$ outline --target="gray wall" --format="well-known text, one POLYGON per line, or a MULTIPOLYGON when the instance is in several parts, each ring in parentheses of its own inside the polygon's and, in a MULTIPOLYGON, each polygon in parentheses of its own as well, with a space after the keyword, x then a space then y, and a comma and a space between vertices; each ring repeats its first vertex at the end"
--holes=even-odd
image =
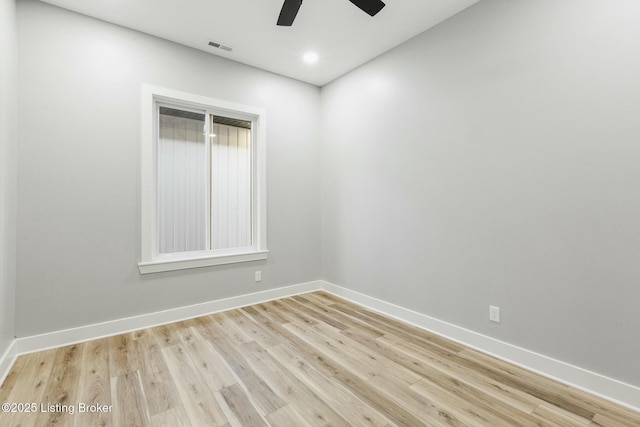
POLYGON ((320 233, 319 88, 34 1, 21 1, 18 8, 19 30, 19 102, 18 199, 17 336, 22 337, 319 279, 321 266, 320 233), (140 254, 139 204, 140 86, 142 82, 267 109, 268 181, 268 245, 271 252, 267 261, 140 276, 137 266, 140 254), (262 282, 254 284, 254 271, 262 269, 262 282))
POLYGON ((15 335, 15 316, 14 303, 15 299, 16 249, 15 241, 16 225, 17 132, 17 39, 17 24, 15 0, 0 0, 0 356, 5 352, 15 335))
POLYGON ((640 3, 630 0, 536 0, 486 0, 321 89, 323 132, 323 273, 326 280, 640 387, 640 306, 640 121, 640 3), (488 305, 501 306, 503 323, 488 322, 488 305))
MULTIPOLYGON (((310 86, 30 0, 19 1, 18 253, 16 319, 17 336, 26 336, 323 278, 335 283, 636 385, 640 385, 638 325, 640 218, 640 128, 640 51, 640 12, 634 0, 484 1, 320 90, 310 86), (265 262, 140 276, 136 265, 139 255, 139 87, 144 82, 268 109, 269 260, 265 262), (488 304, 502 307, 503 324, 488 323, 488 304), (263 270, 263 283, 253 284, 253 271, 263 270)), ((10 235, 14 203, 2 203, 2 343, 12 334, 13 252, 10 235)), ((3 196, 15 197, 15 162, 3 154, 3 196)), ((5 128, 5 114, 16 94, 2 96, 2 148, 15 147, 10 117, 5 128)), ((2 88, 11 88, 11 41, 2 34, 2 88)), ((0 28, 11 35, 11 1, 3 1, 0 28)))

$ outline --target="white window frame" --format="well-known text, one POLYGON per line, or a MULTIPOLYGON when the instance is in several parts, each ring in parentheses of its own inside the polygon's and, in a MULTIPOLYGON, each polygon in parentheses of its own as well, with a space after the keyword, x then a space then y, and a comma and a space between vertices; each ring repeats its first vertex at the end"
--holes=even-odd
POLYGON ((267 224, 266 207, 266 113, 263 109, 229 102, 151 85, 143 84, 141 90, 141 259, 138 265, 140 273, 144 274, 261 260, 267 259, 268 255, 266 235, 267 224), (164 103, 205 110, 212 110, 228 117, 252 121, 252 158, 251 162, 252 172, 251 192, 252 216, 252 247, 245 248, 166 254, 158 254, 158 189, 157 116, 156 112, 158 105, 164 103))

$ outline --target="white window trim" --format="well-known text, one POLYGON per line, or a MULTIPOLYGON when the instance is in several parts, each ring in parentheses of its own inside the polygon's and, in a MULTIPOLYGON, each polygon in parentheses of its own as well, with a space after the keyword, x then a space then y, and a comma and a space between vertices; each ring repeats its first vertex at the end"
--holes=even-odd
POLYGON ((266 112, 262 109, 151 85, 143 84, 141 90, 141 259, 138 265, 141 274, 170 271, 267 259, 266 228, 266 112), (227 113, 231 116, 251 116, 256 125, 254 131, 256 138, 252 143, 255 154, 253 162, 252 202, 254 206, 253 213, 253 246, 248 248, 237 248, 225 251, 207 252, 195 252, 180 254, 158 254, 157 237, 158 218, 157 211, 157 153, 155 143, 156 131, 154 110, 156 103, 165 101, 184 104, 203 109, 213 108, 227 113))

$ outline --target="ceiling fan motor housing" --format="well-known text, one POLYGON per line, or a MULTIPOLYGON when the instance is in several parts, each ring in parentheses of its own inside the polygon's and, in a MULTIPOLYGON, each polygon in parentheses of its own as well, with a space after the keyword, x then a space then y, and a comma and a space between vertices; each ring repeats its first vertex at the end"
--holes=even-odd
MULTIPOLYGON (((282 7, 277 23, 278 26, 291 26, 293 23, 302 4, 302 0, 285 0, 282 7)), ((348 0, 370 16, 375 16, 386 5, 380 0, 348 0)))

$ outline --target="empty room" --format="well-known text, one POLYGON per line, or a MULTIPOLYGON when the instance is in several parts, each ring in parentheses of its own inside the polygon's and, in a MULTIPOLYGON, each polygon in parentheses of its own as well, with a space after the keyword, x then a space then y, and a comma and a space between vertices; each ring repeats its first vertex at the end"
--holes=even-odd
POLYGON ((640 426, 640 2, 631 0, 0 0, 0 426, 640 426))

